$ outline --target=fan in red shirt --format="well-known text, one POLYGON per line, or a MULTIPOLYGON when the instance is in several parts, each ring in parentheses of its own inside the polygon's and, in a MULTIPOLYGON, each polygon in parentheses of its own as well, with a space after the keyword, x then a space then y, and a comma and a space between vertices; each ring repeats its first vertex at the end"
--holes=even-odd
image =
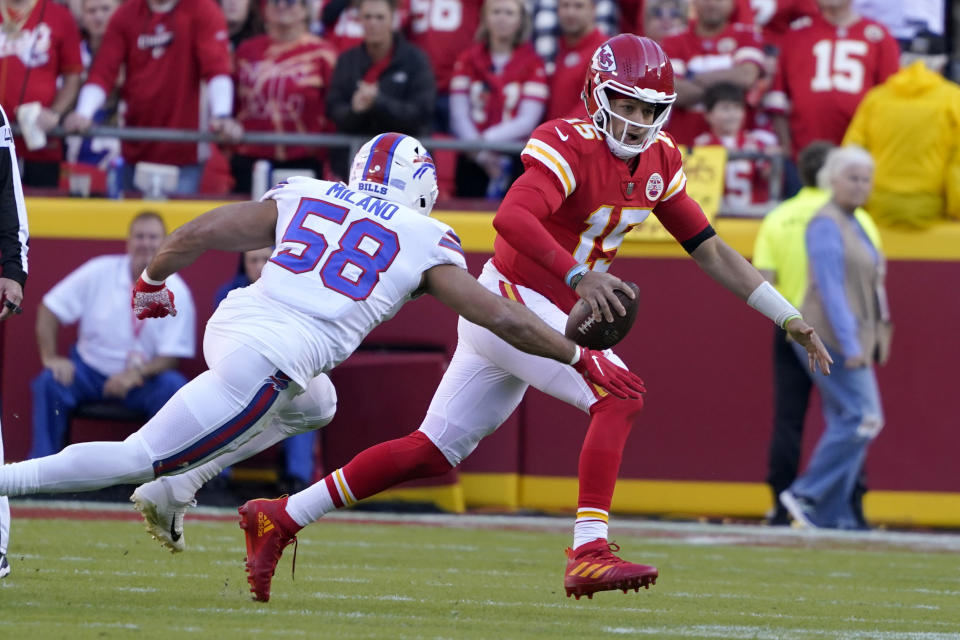
MULTIPOLYGON (((673 62, 678 96, 676 109, 667 129, 680 144, 690 145, 696 136, 708 130, 701 104, 704 92, 711 85, 720 82, 733 82, 749 92, 761 78, 764 65, 763 45, 756 28, 751 25, 730 22, 730 17, 734 7, 733 0, 693 0, 697 15, 685 32, 663 39, 663 48, 673 62)), ((752 123, 752 113, 748 119, 752 123)))
MULTIPOLYGON (((290 2, 268 2, 264 9, 266 35, 254 37, 242 43, 235 53, 237 97, 237 119, 246 131, 259 131, 285 133, 312 133, 333 131, 333 126, 325 114, 325 98, 336 57, 333 47, 308 31, 308 15, 306 3, 302 0, 290 2)), ((236 192, 249 193, 251 188, 251 174, 254 163, 259 159, 271 159, 274 168, 312 169, 316 177, 322 178, 325 153, 314 148, 299 146, 263 146, 244 144, 236 147, 231 162, 236 192)))
MULTIPOLYGON (((795 310, 745 259, 717 236, 697 203, 687 195, 680 153, 672 137, 660 131, 676 98, 671 62, 654 41, 625 33, 609 40, 594 53, 585 78, 584 94, 588 119, 550 120, 536 129, 522 154, 525 172, 512 186, 495 215, 495 253, 478 280, 487 288, 525 305, 552 326, 563 330, 569 309, 581 298, 589 301, 597 319, 625 313, 614 291, 633 292, 608 270, 626 233, 653 213, 706 273, 788 330, 809 351, 811 363, 829 369, 829 357, 819 338, 795 310)), ((358 501, 402 481, 446 473, 472 452, 482 438, 496 430, 519 405, 529 385, 588 412, 590 421, 579 457, 579 495, 576 521, 564 579, 566 595, 591 595, 597 591, 648 587, 659 575, 655 567, 622 561, 607 540, 611 500, 627 438, 644 401, 599 392, 583 378, 541 358, 527 356, 475 324, 460 320, 458 347, 417 433, 369 448, 333 474, 345 494, 358 501)), ((335 500, 310 515, 311 519, 336 507, 335 500)), ((605 354, 619 366, 626 366, 611 350, 605 354)))
POLYGON ((818 13, 818 8, 815 0, 753 0, 744 7, 742 2, 737 6, 731 19, 735 22, 752 23, 761 28, 764 41, 779 48, 780 40, 785 33, 789 31, 791 23, 805 17, 811 17, 818 13))
MULTIPOLYGON (((544 65, 528 41, 529 17, 524 0, 486 0, 478 40, 457 58, 451 82, 451 130, 459 139, 498 142, 524 140, 541 120, 548 93, 544 65)), ((457 168, 457 194, 462 197, 500 197, 513 178, 516 170, 509 156, 482 151, 472 159, 460 155, 457 168)))
MULTIPOLYGON (((211 129, 227 138, 240 136, 239 126, 230 117, 233 106, 233 85, 226 24, 223 12, 213 0, 126 0, 114 13, 79 97, 76 110, 63 123, 68 132, 81 132, 89 128, 92 116, 115 84, 122 66, 126 73, 120 94, 126 104, 125 123, 133 127, 162 127, 178 129, 199 129, 201 120, 200 81, 207 83, 211 129)), ((195 193, 199 185, 202 166, 197 143, 151 142, 125 142, 121 148, 125 162, 124 187, 132 188, 133 168, 136 162, 145 161, 180 166, 178 193, 195 193)))
POLYGON ((896 41, 879 22, 859 16, 852 8, 852 0, 818 0, 821 13, 803 24, 796 25, 783 38, 778 71, 773 87, 764 104, 775 113, 774 125, 782 147, 789 153, 819 139, 840 143, 858 105, 868 90, 882 82, 899 69, 899 48, 896 41))
POLYGON ((561 36, 558 40, 558 48, 553 71, 549 79, 549 97, 546 119, 550 119, 583 115, 583 103, 579 95, 584 75, 593 53, 608 37, 595 25, 595 0, 560 0, 557 4, 557 14, 561 36))
MULTIPOLYGON (((779 152, 777 139, 771 132, 760 129, 748 129, 744 128, 747 106, 743 89, 730 83, 719 83, 709 88, 705 94, 706 117, 711 129, 694 140, 694 146, 716 145, 725 147, 729 151, 743 151, 763 153, 769 155, 779 152)), ((768 204, 770 197, 771 164, 769 159, 757 158, 728 158, 726 163, 723 211, 740 215, 756 214, 760 215, 767 212, 761 206, 768 204)))
MULTIPOLYGON (((0 5, 0 103, 16 122, 16 108, 26 103, 39 102, 42 107, 36 125, 45 132, 52 129, 76 99, 83 67, 81 57, 79 28, 69 10, 52 0, 8 0, 0 5), (58 88, 58 78, 63 79, 58 88)), ((52 139, 43 148, 20 152, 20 157, 24 162, 23 184, 29 186, 57 186, 62 149, 60 139, 52 139)), ((23 140, 17 136, 15 145, 25 150, 23 140)))
POLYGON ((480 20, 482 0, 412 0, 410 4, 409 40, 425 52, 430 60, 435 76, 437 92, 437 102, 435 114, 435 131, 449 132, 449 104, 450 84, 456 59, 464 49, 464 44, 473 39, 480 20))

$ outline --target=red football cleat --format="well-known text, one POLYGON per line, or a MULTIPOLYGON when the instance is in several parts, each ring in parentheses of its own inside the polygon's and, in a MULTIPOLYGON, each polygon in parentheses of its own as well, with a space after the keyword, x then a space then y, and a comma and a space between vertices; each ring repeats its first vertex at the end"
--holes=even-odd
POLYGON ((655 567, 631 563, 624 561, 612 553, 620 550, 618 545, 609 543, 604 539, 598 539, 580 546, 576 551, 569 548, 566 551, 568 559, 564 582, 567 597, 574 595, 578 601, 583 594, 592 599, 593 593, 598 591, 622 589, 625 594, 632 588, 637 591, 642 587, 647 588, 656 582, 658 571, 655 567))
MULTIPOLYGON (((295 534, 289 532, 282 522, 291 520, 284 510, 288 499, 286 496, 276 500, 258 499, 249 501, 237 509, 240 515, 240 526, 245 532, 247 554, 245 560, 245 566, 254 600, 265 602, 269 601, 271 581, 284 548, 297 540, 295 534)), ((295 546, 293 563, 295 567, 296 550, 295 546)))

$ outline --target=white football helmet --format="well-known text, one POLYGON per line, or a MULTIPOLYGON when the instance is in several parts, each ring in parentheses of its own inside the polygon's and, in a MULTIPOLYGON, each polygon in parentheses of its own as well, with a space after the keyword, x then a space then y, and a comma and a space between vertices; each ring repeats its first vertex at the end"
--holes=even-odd
POLYGON ((364 144, 354 158, 349 178, 349 187, 359 192, 407 206, 424 215, 430 215, 438 195, 438 189, 435 164, 430 154, 416 138, 398 133, 392 132, 379 135, 364 144))

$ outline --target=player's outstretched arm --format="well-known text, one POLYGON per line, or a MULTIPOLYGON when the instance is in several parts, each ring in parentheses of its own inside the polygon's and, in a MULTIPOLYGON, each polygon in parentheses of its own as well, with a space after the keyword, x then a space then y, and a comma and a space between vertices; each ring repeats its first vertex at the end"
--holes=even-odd
POLYGON ((619 397, 637 397, 646 390, 642 380, 636 375, 606 359, 601 352, 582 348, 550 327, 523 305, 493 294, 482 286, 468 273, 457 266, 446 264, 433 267, 425 273, 425 290, 467 320, 486 328, 511 345, 527 353, 553 359, 562 363, 573 365, 581 374, 619 397))
POLYGON ((177 314, 173 293, 163 284, 166 278, 192 263, 206 250, 243 251, 267 247, 273 243, 277 218, 277 208, 274 200, 224 205, 212 210, 178 228, 165 239, 157 253, 134 285, 131 302, 135 314, 139 319, 164 317, 177 314))
POLYGON ((221 206, 207 212, 176 229, 165 240, 145 271, 152 281, 161 281, 192 263, 206 250, 241 251, 263 248, 273 244, 277 219, 276 201, 267 200, 262 202, 235 203, 221 206))
POLYGON ((701 243, 690 255, 696 261, 699 267, 719 283, 745 301, 755 289, 765 281, 762 275, 739 253, 731 247, 719 235, 714 235, 701 243))
POLYGON ((696 248, 691 255, 701 268, 721 284, 786 330, 790 336, 807 350, 811 372, 818 366, 824 373, 829 374, 829 366, 833 361, 814 329, 805 323, 797 310, 778 293, 750 263, 718 236, 713 236, 696 248))

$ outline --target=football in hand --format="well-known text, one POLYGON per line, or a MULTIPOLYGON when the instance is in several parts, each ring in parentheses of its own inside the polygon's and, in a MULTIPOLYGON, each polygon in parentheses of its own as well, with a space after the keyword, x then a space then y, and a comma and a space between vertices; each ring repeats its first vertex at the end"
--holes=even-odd
POLYGON ((611 348, 625 337, 635 321, 639 300, 639 289, 637 285, 631 282, 624 283, 633 290, 635 296, 632 300, 623 292, 615 289, 615 294, 626 310, 626 315, 620 316, 616 309, 611 309, 615 320, 608 322, 604 319, 596 320, 593 316, 591 308, 587 301, 581 298, 570 311, 565 330, 565 335, 579 345, 590 349, 601 350, 611 348))

